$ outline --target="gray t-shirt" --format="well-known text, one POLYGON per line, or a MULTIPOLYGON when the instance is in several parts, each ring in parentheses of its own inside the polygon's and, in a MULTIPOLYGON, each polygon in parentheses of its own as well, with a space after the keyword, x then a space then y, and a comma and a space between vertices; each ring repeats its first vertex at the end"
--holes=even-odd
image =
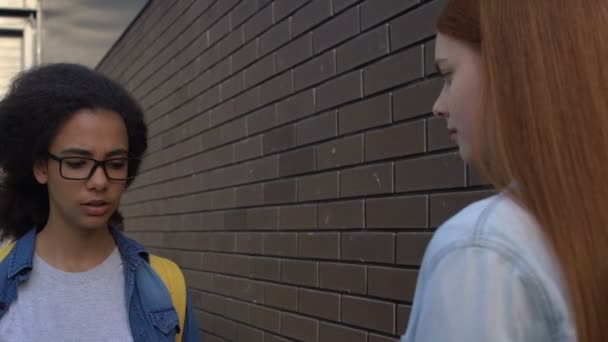
POLYGON ((17 341, 79 342, 84 341, 98 342, 119 341, 133 341, 130 329, 125 297, 125 285, 121 256, 116 248, 111 255, 100 265, 86 272, 72 273, 61 271, 51 266, 35 254, 30 278, 18 287, 18 297, 11 304, 8 311, 0 320, 0 342, 17 341))

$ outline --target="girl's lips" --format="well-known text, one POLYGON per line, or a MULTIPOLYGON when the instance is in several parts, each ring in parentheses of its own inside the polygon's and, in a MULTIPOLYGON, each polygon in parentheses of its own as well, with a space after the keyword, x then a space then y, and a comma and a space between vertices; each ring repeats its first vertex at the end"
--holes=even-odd
POLYGON ((105 216, 108 212, 110 209, 110 205, 106 203, 104 204, 98 205, 86 204, 82 205, 82 207, 86 215, 91 216, 105 216))

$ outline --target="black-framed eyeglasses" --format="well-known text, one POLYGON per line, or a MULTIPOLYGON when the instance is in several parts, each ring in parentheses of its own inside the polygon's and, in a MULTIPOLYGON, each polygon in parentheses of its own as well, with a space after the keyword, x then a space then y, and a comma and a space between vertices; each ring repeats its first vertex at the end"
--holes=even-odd
POLYGON ((101 166, 107 179, 115 181, 127 181, 131 179, 128 172, 130 162, 134 159, 126 157, 120 157, 103 160, 97 160, 92 158, 82 157, 61 157, 48 153, 49 158, 58 162, 60 166, 60 174, 64 179, 73 180, 87 180, 91 178, 99 166, 101 166))

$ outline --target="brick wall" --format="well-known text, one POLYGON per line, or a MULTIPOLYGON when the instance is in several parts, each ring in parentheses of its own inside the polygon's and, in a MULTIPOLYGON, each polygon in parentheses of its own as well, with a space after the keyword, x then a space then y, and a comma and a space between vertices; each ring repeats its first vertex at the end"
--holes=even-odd
POLYGON ((205 341, 314 341, 395 342, 406 326, 421 257, 435 227, 466 204, 488 194, 481 180, 461 162, 441 120, 433 118, 429 111, 442 83, 433 72, 434 21, 444 1, 388 0, 178 0, 153 0, 101 63, 98 69, 125 84, 145 108, 150 131, 150 147, 140 176, 122 202, 130 235, 144 243, 152 252, 172 258, 184 269, 205 341))

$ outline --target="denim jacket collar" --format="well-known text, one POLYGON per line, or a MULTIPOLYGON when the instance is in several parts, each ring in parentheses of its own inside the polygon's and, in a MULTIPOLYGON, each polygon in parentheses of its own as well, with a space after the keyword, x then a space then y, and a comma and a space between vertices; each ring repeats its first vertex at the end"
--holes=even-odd
MULTIPOLYGON (((15 242, 14 252, 10 254, 8 274, 8 278, 13 278, 25 272, 29 273, 32 268, 37 229, 33 228, 15 242)), ((135 270, 142 260, 149 261, 149 255, 141 244, 127 237, 121 231, 110 225, 110 231, 115 241, 123 261, 131 270, 135 270)))

